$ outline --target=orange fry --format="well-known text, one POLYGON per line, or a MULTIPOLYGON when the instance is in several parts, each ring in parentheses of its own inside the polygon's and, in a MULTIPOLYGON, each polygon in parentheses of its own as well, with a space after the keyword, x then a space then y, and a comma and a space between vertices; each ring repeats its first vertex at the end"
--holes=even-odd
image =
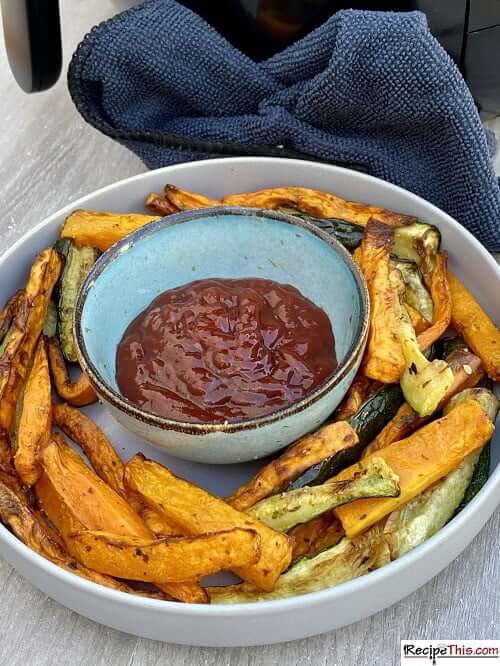
POLYGON ((446 253, 439 253, 436 257, 436 263, 435 267, 429 276, 425 276, 426 283, 429 288, 434 306, 432 325, 418 335, 418 340, 421 350, 424 351, 430 347, 434 342, 440 338, 449 326, 451 322, 452 304, 452 300, 446 272, 447 257, 446 253))
POLYGON ((471 349, 480 357, 488 375, 494 381, 500 381, 500 330, 482 308, 471 293, 452 272, 448 272, 448 279, 451 295, 452 310, 451 315, 453 326, 462 336, 471 349))
POLYGON ((82 372, 75 382, 71 382, 61 350, 57 339, 54 337, 48 339, 48 347, 50 367, 53 381, 58 395, 64 400, 70 404, 76 406, 83 406, 91 404, 97 401, 97 396, 86 375, 82 372))

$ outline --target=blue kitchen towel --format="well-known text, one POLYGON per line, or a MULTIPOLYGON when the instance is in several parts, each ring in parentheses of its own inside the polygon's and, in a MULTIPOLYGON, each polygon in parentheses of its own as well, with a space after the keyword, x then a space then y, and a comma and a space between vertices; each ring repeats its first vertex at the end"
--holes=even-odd
POLYGON ((266 61, 257 64, 244 55, 199 16, 173 0, 150 0, 94 28, 75 52, 68 74, 69 88, 78 110, 89 123, 137 153, 150 169, 174 163, 231 154, 286 155, 352 165, 415 192, 454 216, 491 250, 500 250, 500 189, 494 173, 488 141, 469 90, 454 63, 429 32, 424 14, 417 12, 399 13, 341 10, 318 29, 266 61))

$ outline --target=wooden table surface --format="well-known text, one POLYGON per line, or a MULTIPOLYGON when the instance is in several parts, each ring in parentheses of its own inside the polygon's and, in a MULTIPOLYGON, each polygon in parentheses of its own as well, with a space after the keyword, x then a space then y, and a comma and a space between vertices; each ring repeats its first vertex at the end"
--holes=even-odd
MULTIPOLYGON (((399 638, 422 639, 500 639, 499 549, 500 515, 498 510, 471 545, 448 568, 420 590, 391 608, 368 619, 319 637, 278 645, 237 649, 192 648, 140 639, 103 627, 64 608, 33 587, 0 559, 0 665, 85 664, 110 666, 167 664, 171 666, 237 666, 289 664, 368 666, 375 664, 399 664, 399 638)), ((0 168, 1 197, 0 254, 33 225, 73 200, 99 187, 143 171, 144 167, 136 157, 86 125, 76 112, 67 93, 64 76, 53 89, 43 94, 27 96, 17 88, 10 74, 2 44, 0 44, 0 97, 1 101, 0 168)), ((92 24, 114 12, 118 3, 107 0, 87 0, 62 4, 66 62, 77 43, 92 24)))

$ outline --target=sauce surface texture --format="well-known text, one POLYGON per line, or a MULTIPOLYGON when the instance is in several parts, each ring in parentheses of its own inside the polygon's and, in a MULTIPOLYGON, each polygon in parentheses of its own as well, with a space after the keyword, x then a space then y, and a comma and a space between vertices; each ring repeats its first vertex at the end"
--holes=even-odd
POLYGON ((122 394, 134 403, 151 412, 176 420, 196 422, 229 422, 265 415, 298 401, 311 392, 327 378, 337 366, 334 337, 330 321, 325 312, 305 297, 295 287, 257 278, 229 279, 216 278, 196 281, 161 294, 128 326, 117 349, 116 368, 118 385, 122 394))

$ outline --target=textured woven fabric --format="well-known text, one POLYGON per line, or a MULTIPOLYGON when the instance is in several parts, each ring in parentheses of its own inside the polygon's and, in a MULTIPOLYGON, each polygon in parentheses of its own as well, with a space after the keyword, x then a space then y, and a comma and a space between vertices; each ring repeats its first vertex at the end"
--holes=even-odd
POLYGON ((71 95, 85 119, 138 154, 149 167, 229 154, 299 154, 313 159, 353 164, 426 198, 456 218, 492 250, 500 250, 500 192, 491 161, 490 148, 472 98, 456 66, 428 30, 424 14, 341 11, 305 38, 264 62, 256 63, 236 49, 200 17, 172 0, 151 0, 96 27, 83 41, 74 56, 68 76, 71 95))

